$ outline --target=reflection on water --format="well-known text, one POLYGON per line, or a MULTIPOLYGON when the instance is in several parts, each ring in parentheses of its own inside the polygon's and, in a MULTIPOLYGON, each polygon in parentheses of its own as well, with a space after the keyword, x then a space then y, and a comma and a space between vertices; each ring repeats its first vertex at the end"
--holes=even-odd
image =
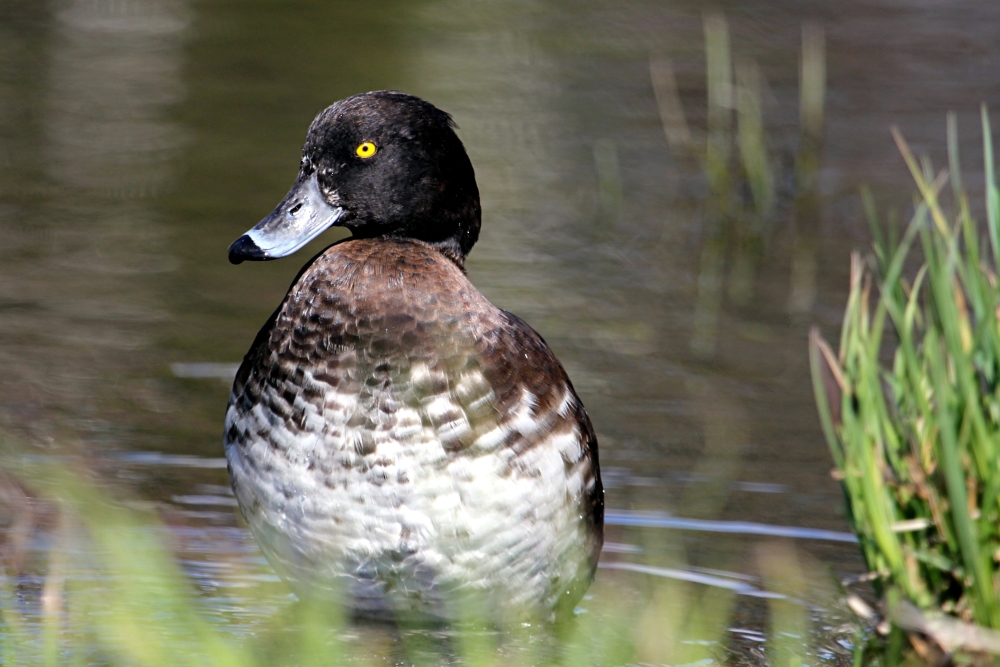
POLYGON ((807 539, 824 540, 839 542, 856 543, 857 539, 852 533, 787 526, 778 526, 736 521, 715 521, 673 517, 662 513, 648 512, 636 512, 624 510, 606 512, 605 520, 607 525, 616 526, 634 526, 723 533, 784 537, 803 540, 807 539))
POLYGON ((20 113, 6 119, 2 150, 7 159, 2 222, 4 240, 2 344, 2 390, 5 421, 17 431, 30 433, 33 440, 105 442, 113 446, 121 432, 119 394, 132 393, 136 400, 147 398, 146 379, 129 377, 130 366, 153 344, 149 326, 170 317, 155 291, 159 276, 176 268, 165 237, 168 232, 153 202, 171 176, 171 165, 181 145, 182 129, 167 119, 168 109, 182 99, 180 72, 182 38, 186 23, 182 7, 173 1, 103 2, 80 0, 48 10, 24 11, 5 26, 12 48, 3 62, 7 95, 18 101, 20 113))
POLYGON ((588 606, 606 604, 609 596, 643 596, 647 578, 671 573, 769 593, 762 603, 737 602, 731 641, 752 653, 767 622, 802 635, 782 604, 829 605, 827 568, 840 575, 860 570, 814 413, 805 354, 807 326, 837 327, 846 284, 848 251, 866 243, 856 188, 869 181, 882 199, 906 205, 909 186, 887 132, 897 122, 917 147, 942 155, 944 111, 954 108, 969 129, 983 95, 996 95, 998 8, 986 4, 938 12, 913 1, 880 8, 863 3, 782 5, 763 0, 730 8, 728 24, 704 20, 697 3, 551 3, 500 2, 340 3, 185 3, 178 0, 68 0, 46 4, 0 0, 0 424, 28 444, 73 449, 121 493, 155 505, 171 527, 186 568, 218 615, 231 610, 249 626, 287 601, 280 584, 266 606, 251 606, 240 591, 272 576, 232 509, 219 441, 228 377, 306 257, 337 237, 334 232, 288 261, 229 267, 227 244, 274 207, 294 177, 302 138, 313 115, 332 101, 364 89, 397 88, 426 97, 454 115, 477 171, 484 207, 483 237, 469 259, 470 277, 491 300, 523 317, 543 334, 564 362, 597 427, 608 492, 610 545, 588 606), (710 160, 738 160, 752 146, 763 161, 743 165, 746 184, 724 183, 710 160), (800 90, 800 80, 817 80, 825 47, 827 88, 800 90))

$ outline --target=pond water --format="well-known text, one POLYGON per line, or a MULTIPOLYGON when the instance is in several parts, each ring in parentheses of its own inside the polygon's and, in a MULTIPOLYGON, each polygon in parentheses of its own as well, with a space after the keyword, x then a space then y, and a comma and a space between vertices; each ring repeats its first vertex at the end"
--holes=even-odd
POLYGON ((843 515, 841 496, 815 414, 805 346, 810 325, 835 338, 846 293, 850 251, 869 245, 858 188, 869 183, 881 205, 906 210, 911 185, 888 129, 897 124, 916 150, 944 163, 945 112, 957 110, 968 181, 981 181, 979 102, 1000 108, 1000 5, 990 3, 757 1, 714 5, 727 16, 735 62, 758 65, 776 196, 767 231, 749 254, 738 229, 713 223, 712 193, 699 166, 667 141, 649 64, 671 62, 684 112, 695 131, 706 126, 705 38, 702 2, 497 0, 394 2, 163 0, 0 1, 0 425, 13 439, 39 452, 58 453, 95 472, 116 494, 155 508, 176 538, 175 547, 211 611, 243 617, 248 627, 288 600, 279 584, 269 598, 243 596, 241 585, 274 579, 234 507, 222 458, 221 427, 232 371, 306 259, 339 236, 333 231, 285 261, 230 266, 227 245, 274 207, 295 177, 302 138, 313 116, 331 102, 359 91, 392 88, 422 96, 452 114, 477 172, 484 210, 483 236, 468 260, 469 277, 492 302, 523 317, 546 338, 568 370, 598 430, 608 509, 607 545, 589 606, 641 592, 653 578, 672 578, 737 592, 728 640, 750 659, 761 651, 770 594, 787 595, 822 619, 816 660, 845 660, 832 581, 864 569, 843 515), (819 25, 825 35, 827 83, 824 136, 812 215, 796 207, 795 157, 800 148, 799 71, 803 24, 819 25), (753 277, 738 279, 733 267, 752 254, 753 277), (790 563, 798 574, 782 579, 780 565, 790 563))

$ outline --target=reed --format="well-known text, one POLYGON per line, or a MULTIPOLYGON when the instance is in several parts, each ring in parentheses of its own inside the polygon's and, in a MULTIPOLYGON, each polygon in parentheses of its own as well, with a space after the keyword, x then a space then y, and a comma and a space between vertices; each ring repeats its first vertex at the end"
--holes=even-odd
POLYGON ((837 354, 814 329, 810 338, 810 359, 819 416, 846 498, 849 517, 878 590, 885 600, 907 600, 925 613, 943 613, 985 628, 1000 629, 1000 531, 1000 329, 997 322, 1000 297, 996 269, 1000 255, 997 185, 994 179, 989 116, 982 108, 983 147, 986 166, 986 227, 974 219, 961 176, 955 116, 948 120, 949 168, 936 174, 929 160, 917 160, 897 129, 892 133, 919 192, 913 217, 901 235, 878 220, 869 192, 864 194, 874 239, 874 254, 867 262, 857 253, 852 256, 850 288, 837 354))

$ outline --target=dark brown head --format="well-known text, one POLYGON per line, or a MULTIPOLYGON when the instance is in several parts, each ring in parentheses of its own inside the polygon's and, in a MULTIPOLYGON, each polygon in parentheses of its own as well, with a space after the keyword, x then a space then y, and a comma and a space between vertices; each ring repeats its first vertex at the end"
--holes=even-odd
POLYGON ((417 239, 432 244, 461 265, 478 238, 481 221, 479 195, 472 166, 449 115, 421 99, 398 92, 378 91, 349 97, 322 111, 310 126, 303 150, 299 175, 293 187, 275 210, 229 247, 230 262, 273 259, 293 253, 331 226, 346 226, 355 237, 370 238, 384 237, 417 239))

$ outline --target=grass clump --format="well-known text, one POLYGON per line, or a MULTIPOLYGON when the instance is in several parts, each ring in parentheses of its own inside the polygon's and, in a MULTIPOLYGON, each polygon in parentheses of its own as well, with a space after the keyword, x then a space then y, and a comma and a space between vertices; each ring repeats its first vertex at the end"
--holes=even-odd
POLYGON ((853 255, 849 296, 836 355, 814 329, 809 350, 821 423, 846 495, 849 517, 879 592, 889 600, 904 598, 924 612, 942 612, 987 628, 1000 629, 1000 350, 998 265, 1000 261, 1000 209, 994 175, 989 119, 984 106, 982 113, 986 175, 986 229, 974 220, 961 178, 956 124, 950 115, 948 125, 949 168, 935 175, 929 160, 917 161, 897 130, 892 132, 919 191, 913 217, 902 236, 878 223, 869 193, 864 195, 874 236, 874 256, 868 263, 853 255), (941 193, 950 180, 950 195, 941 193))

